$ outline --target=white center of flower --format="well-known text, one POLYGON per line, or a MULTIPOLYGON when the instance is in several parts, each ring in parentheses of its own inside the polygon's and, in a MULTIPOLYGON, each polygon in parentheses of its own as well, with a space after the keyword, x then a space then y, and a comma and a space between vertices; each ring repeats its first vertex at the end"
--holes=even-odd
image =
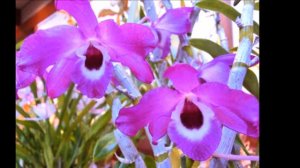
POLYGON ((108 54, 104 48, 99 45, 95 42, 91 42, 81 47, 77 52, 77 56, 81 58, 82 59, 80 67, 83 74, 85 76, 89 79, 92 80, 97 80, 102 76, 103 76, 105 68, 106 68, 106 64, 109 60, 110 59, 108 54))
POLYGON ((197 141, 201 139, 208 133, 211 126, 211 120, 212 118, 213 120, 214 114, 209 107, 208 107, 202 103, 197 101, 195 97, 193 98, 189 98, 188 100, 184 99, 177 105, 175 110, 172 114, 172 120, 175 122, 177 131, 183 136, 192 141, 197 141), (193 103, 194 107, 190 108, 193 110, 190 114, 185 115, 183 109, 184 111, 186 101, 192 101, 188 103, 193 103), (200 110, 195 110, 195 108, 197 108, 200 110), (197 112, 201 114, 196 114, 197 112), (193 114, 195 113, 196 115, 193 114))

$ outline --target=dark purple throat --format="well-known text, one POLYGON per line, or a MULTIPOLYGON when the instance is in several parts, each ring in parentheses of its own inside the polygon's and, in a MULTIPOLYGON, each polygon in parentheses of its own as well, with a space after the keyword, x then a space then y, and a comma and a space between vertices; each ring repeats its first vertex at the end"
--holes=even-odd
POLYGON ((192 102, 186 99, 185 100, 183 110, 183 111, 180 116, 181 121, 184 126, 189 129, 193 129, 195 128, 197 129, 201 127, 203 123, 203 117, 202 113, 198 107, 192 102))
POLYGON ((85 54, 86 58, 85 63, 85 67, 90 70, 96 69, 95 70, 101 69, 99 68, 102 66, 103 60, 103 55, 101 51, 96 48, 91 44, 90 44, 85 54))

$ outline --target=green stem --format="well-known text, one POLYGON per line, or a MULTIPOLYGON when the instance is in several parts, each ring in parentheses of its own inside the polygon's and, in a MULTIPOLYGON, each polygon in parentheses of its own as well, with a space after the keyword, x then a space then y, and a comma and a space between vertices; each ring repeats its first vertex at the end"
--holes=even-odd
POLYGON ((62 126, 63 119, 66 113, 72 93, 74 87, 74 83, 73 85, 72 83, 68 90, 67 94, 64 100, 64 104, 63 105, 62 110, 59 117, 59 124, 57 129, 56 132, 59 133, 62 126))
POLYGON ((66 121, 65 126, 66 124, 66 129, 70 128, 69 127, 69 124, 72 116, 73 116, 77 109, 77 106, 83 95, 80 93, 78 97, 75 101, 72 102, 70 113, 67 117, 65 121, 66 121))
POLYGON ((82 119, 90 110, 96 103, 96 101, 91 101, 80 113, 76 119, 69 128, 63 135, 63 137, 62 141, 59 145, 58 149, 55 156, 55 160, 58 159, 60 153, 66 142, 68 142, 68 141, 70 137, 70 135, 73 130, 82 119))

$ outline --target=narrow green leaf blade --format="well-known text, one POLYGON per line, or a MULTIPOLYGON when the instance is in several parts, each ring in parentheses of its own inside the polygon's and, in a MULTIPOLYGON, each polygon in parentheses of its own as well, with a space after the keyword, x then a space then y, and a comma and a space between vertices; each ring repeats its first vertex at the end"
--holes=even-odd
POLYGON ((20 124, 28 128, 31 128, 35 130, 39 130, 40 132, 44 133, 43 129, 41 128, 39 124, 35 121, 29 121, 21 120, 17 119, 16 122, 18 124, 20 124))
POLYGON ((223 14, 232 20, 235 21, 236 18, 241 15, 239 12, 229 5, 221 1, 217 0, 203 0, 199 2, 195 5, 201 8, 207 9, 222 13, 223 14))
POLYGON ((258 98, 259 98, 259 85, 258 80, 254 72, 253 71, 248 69, 243 84, 246 89, 251 93, 258 98))
POLYGON ((113 155, 114 151, 115 152, 117 145, 114 136, 113 132, 107 134, 98 140, 94 148, 93 153, 93 161, 96 162, 97 162, 104 159, 110 155, 113 155))
POLYGON ((190 42, 191 45, 210 54, 212 57, 216 57, 220 55, 227 54, 229 53, 222 47, 216 43, 215 43, 210 40, 206 39, 202 39, 198 38, 200 39, 191 39, 190 42))

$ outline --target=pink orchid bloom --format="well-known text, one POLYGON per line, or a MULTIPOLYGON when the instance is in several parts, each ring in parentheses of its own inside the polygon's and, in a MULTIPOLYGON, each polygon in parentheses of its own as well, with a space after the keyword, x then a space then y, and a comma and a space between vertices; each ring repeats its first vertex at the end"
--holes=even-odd
POLYGON ((170 39, 171 34, 182 35, 187 33, 191 31, 192 25, 190 20, 190 16, 193 9, 192 7, 184 7, 182 8, 170 9, 166 11, 167 12, 151 24, 151 26, 155 32, 156 32, 159 39, 159 44, 158 42, 157 48, 155 48, 153 52, 158 58, 163 59, 167 56, 170 51, 171 40, 170 39))
POLYGON ((136 77, 142 82, 149 83, 153 80, 153 74, 149 65, 145 59, 148 53, 154 49, 157 43, 157 38, 149 28, 145 26, 132 23, 124 24, 120 26, 116 24, 113 20, 106 20, 98 23, 97 19, 92 10, 89 0, 75 0, 71 1, 61 0, 56 0, 55 5, 58 10, 65 10, 75 18, 78 24, 78 27, 67 25, 62 25, 44 30, 39 30, 25 39, 20 51, 20 59, 19 66, 22 71, 29 72, 41 76, 46 72, 45 79, 48 95, 53 98, 57 97, 64 93, 72 82, 76 84, 79 91, 91 98, 99 98, 103 96, 113 74, 112 62, 121 62, 124 66, 128 66, 136 77), (53 68, 47 73, 46 69, 53 64, 53 68))
POLYGON ((150 133, 153 138, 153 144, 166 134, 170 137, 171 141, 189 157, 195 160, 206 160, 211 156, 218 146, 221 139, 222 125, 244 134, 254 137, 259 137, 259 104, 256 98, 239 90, 232 89, 222 83, 212 82, 207 82, 203 84, 199 81, 199 72, 191 66, 187 64, 176 64, 165 71, 164 76, 172 81, 174 89, 166 87, 160 87, 149 91, 145 94, 137 105, 130 107, 121 109, 118 117, 116 120, 116 126, 124 133, 130 136, 134 136, 138 131, 148 125, 150 133))
MULTIPOLYGON (((227 83, 229 76, 231 67, 234 61, 235 55, 237 54, 225 54, 217 57, 207 63, 203 64, 198 68, 197 69, 199 73, 198 72, 198 76, 202 82, 217 82, 225 84, 227 84, 227 83)), ((259 61, 257 60, 252 66, 256 65, 259 61)), ((251 55, 251 59, 255 59, 253 58, 257 56, 251 55)))

